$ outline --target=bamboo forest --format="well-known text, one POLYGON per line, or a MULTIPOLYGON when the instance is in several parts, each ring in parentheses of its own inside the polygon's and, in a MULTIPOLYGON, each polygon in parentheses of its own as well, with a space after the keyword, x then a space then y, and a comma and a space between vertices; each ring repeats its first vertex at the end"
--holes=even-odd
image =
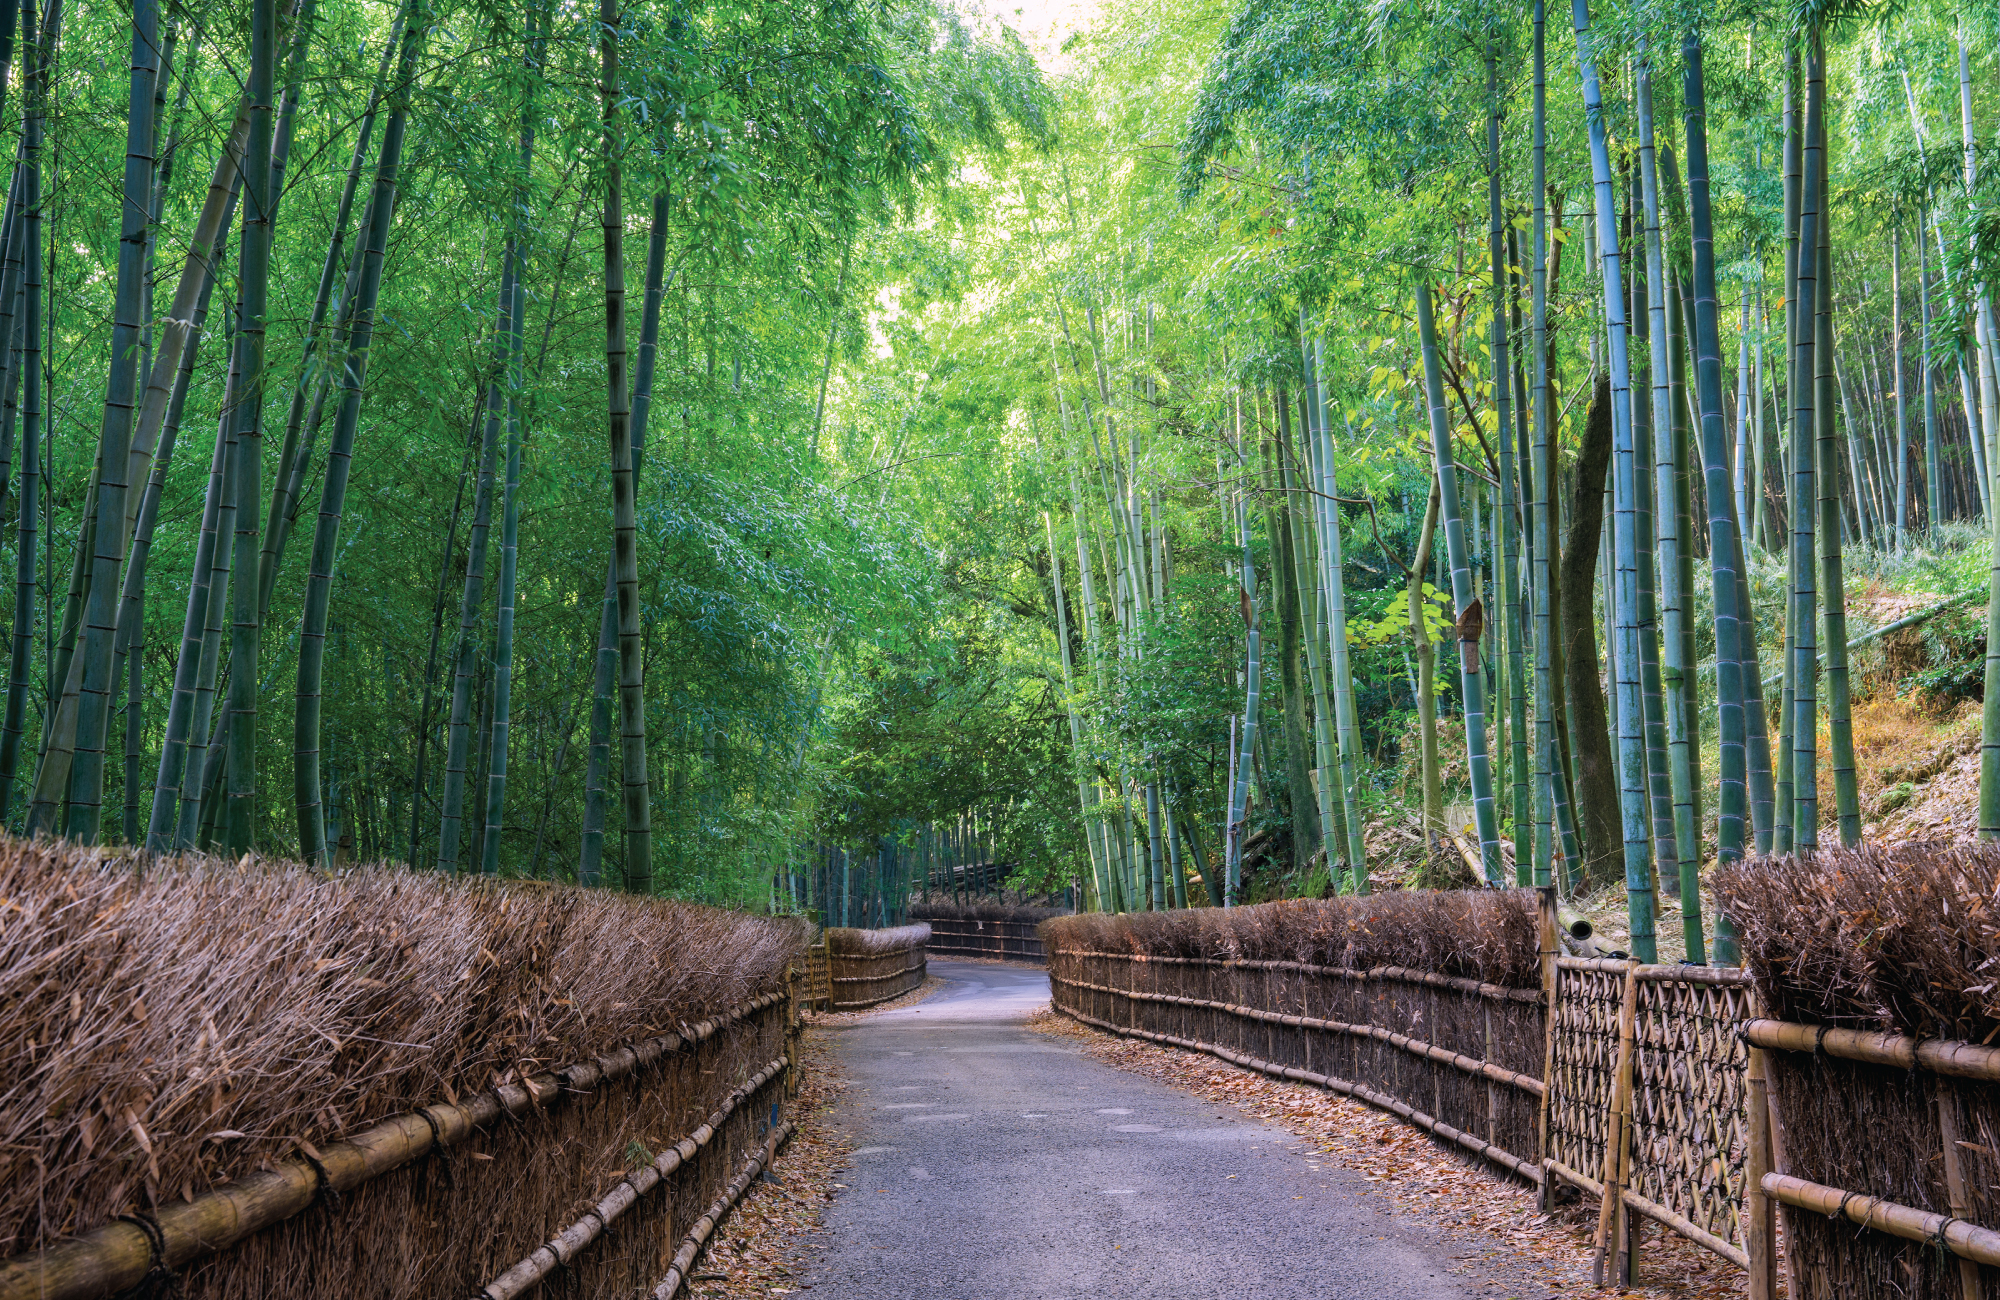
POLYGON ((1953 0, 447 0, 0 0, 0 144, 16 158, 0 216, 0 619, 0 1300, 832 1296, 844 1300, 1640 1296, 1660 1300, 2000 1300, 2000 7, 1953 0))
POLYGON ((1706 878, 1738 860, 1896 835, 1897 811, 1958 807, 1922 834, 2000 836, 2000 598, 1992 581, 2000 443, 1995 15, 1932 5, 1369 4, 1316 0, 1196 7, 1118 0, 1075 14, 883 3, 462 6, 447 0, 134 0, 126 7, 48 0, 0 11, 1 122, 17 154, 0 235, 0 470, 15 579, 0 786, 7 828, 80 842, 571 882, 784 912, 899 920, 913 894, 1000 895, 1124 913, 1429 886, 1545 884, 1611 912, 1631 954, 1734 963, 1738 936, 1706 878), (1968 738, 1939 764, 1884 750, 1968 738))

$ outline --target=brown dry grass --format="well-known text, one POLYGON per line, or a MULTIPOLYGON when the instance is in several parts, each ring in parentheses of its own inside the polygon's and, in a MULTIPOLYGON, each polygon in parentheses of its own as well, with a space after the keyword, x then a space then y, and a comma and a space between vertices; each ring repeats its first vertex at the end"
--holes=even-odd
POLYGON ((233 865, 212 859, 154 863, 48 843, 0 839, 0 1253, 3 1257, 178 1195, 187 1197, 391 1115, 678 1029, 774 988, 806 939, 802 924, 589 890, 501 886, 379 868, 331 877, 286 864, 233 865))
POLYGON ((909 916, 915 920, 980 920, 1013 921, 1035 924, 1052 917, 1070 914, 1067 909, 1041 906, 1001 903, 996 901, 976 900, 961 904, 944 900, 909 904, 909 916))
POLYGON ((825 932, 829 955, 835 957, 866 957, 883 955, 928 942, 931 930, 925 923, 885 929, 828 928, 825 932))
POLYGON ((1744 933, 1743 948, 1770 1014, 1791 1020, 1887 1030, 1929 1038, 1988 1041, 2000 1035, 2000 845, 1931 842, 1839 849, 1738 863, 1716 872, 1716 892, 1744 933))
POLYGON ((1249 960, 1280 960, 1354 969, 1398 965, 1515 987, 1540 986, 1535 893, 1527 890, 1474 890, 1470 891, 1399 891, 1362 897, 1283 901, 1224 910, 1209 908, 1119 915, 1087 914, 1044 921, 1041 931, 1046 951, 1125 951, 1154 955, 1249 960))

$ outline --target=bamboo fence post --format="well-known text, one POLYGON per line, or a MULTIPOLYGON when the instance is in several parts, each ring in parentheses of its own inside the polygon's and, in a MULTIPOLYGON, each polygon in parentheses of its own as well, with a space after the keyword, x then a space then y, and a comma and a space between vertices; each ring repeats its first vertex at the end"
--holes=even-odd
POLYGON ((1749 1300, 1776 1300, 1776 1255, 1775 1204, 1762 1187, 1762 1177, 1773 1169, 1771 1114, 1769 1108, 1766 1053, 1755 1046, 1748 1048, 1748 1093, 1746 1107, 1749 1129, 1746 1157, 1746 1183, 1744 1244, 1749 1260, 1749 1300))
POLYGON ((1593 1284, 1603 1286, 1609 1284, 1605 1266, 1609 1255, 1616 1251, 1619 1273, 1628 1269, 1627 1230, 1622 1194, 1629 1163, 1629 1125, 1635 1040, 1637 988, 1636 963, 1627 970, 1619 1018, 1620 1041, 1614 1076, 1614 1087, 1606 1122, 1607 1141, 1600 1214, 1593 1245, 1593 1284))
POLYGON ((1544 1173, 1541 1188, 1539 1211, 1545 1214, 1552 1210, 1554 1181, 1549 1175, 1549 1130, 1550 1098, 1554 1091, 1558 987, 1559 923, 1557 890, 1552 884, 1538 886, 1538 942, 1545 1016, 1545 1039, 1542 1078, 1545 1086, 1539 1107, 1537 1126, 1537 1161, 1544 1173))
MULTIPOLYGON (((1936 1088, 1936 1101, 1944 1154, 1944 1169, 1950 1216, 1955 1219, 1971 1221, 1973 1217, 1961 1150, 1961 1131, 1958 1097, 1952 1085, 1940 1081, 1936 1088)), ((1981 1293, 1979 1264, 1961 1255, 1958 1259, 1958 1273, 1963 1300, 1979 1300, 1981 1293)))
POLYGON ((798 974, 796 961, 786 964, 784 977, 785 997, 785 1052, 787 1064, 786 1095, 796 1097, 800 1087, 799 1036, 803 1029, 798 1000, 798 974))

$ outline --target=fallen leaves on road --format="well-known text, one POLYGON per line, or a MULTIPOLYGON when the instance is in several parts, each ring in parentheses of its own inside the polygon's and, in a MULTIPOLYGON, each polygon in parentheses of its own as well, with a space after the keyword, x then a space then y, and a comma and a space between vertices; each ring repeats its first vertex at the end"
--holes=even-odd
POLYGON ((1635 1287, 1596 1288, 1591 1285, 1591 1243, 1598 1214, 1594 1199, 1571 1196, 1550 1215, 1539 1213, 1536 1190, 1436 1144, 1425 1133, 1358 1101, 1252 1072, 1200 1054, 1097 1032, 1046 1009, 1030 1019, 1031 1029, 1076 1041, 1087 1054, 1103 1063, 1187 1090, 1284 1128, 1307 1141, 1301 1153, 1310 1167, 1345 1169, 1358 1180, 1351 1193, 1363 1203, 1434 1232, 1456 1275, 1488 1296, 1517 1298, 1638 1296, 1654 1300, 1722 1300, 1747 1294, 1747 1277, 1735 1265, 1635 1217, 1641 1234, 1635 1287))

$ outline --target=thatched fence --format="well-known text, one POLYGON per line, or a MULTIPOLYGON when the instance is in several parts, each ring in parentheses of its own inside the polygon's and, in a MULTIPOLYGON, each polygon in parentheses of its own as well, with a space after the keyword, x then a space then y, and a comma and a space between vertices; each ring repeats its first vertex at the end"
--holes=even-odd
POLYGON ((803 925, 597 891, 450 882, 435 875, 366 870, 331 877, 287 866, 190 862, 144 866, 92 852, 9 840, 0 844, 0 1033, 8 1066, 0 1110, 0 1300, 175 1292, 192 1297, 519 1297, 547 1278, 567 1296, 673 1294, 676 1257, 698 1248, 751 1161, 770 1158, 797 1051, 791 971, 806 942, 803 925))
POLYGON ((931 935, 930 926, 919 923, 906 926, 875 930, 832 928, 825 930, 818 955, 826 970, 826 1008, 837 1011, 858 1010, 897 997, 922 985, 926 975, 926 947, 931 935))
POLYGON ((1743 1026, 1772 1096, 1774 1165, 1762 1183, 1784 1210, 1793 1296, 1808 1300, 1853 1296, 2000 1299, 2000 1045, 2000 846, 1903 845, 1774 860, 1722 874, 1718 891, 1742 927, 1765 1018, 1743 1026))
POLYGON ((1046 962, 1039 928, 1042 921, 1067 913, 1060 909, 975 902, 962 905, 946 903, 911 903, 910 915, 929 924, 932 932, 927 952, 929 956, 991 958, 1042 965, 1046 962))
POLYGON ((1597 1199, 1596 1274, 1630 1279, 1643 1217, 1747 1269, 1753 1300, 1776 1294, 1781 1214, 1791 1295, 1802 1300, 1881 1295, 2000 1299, 2000 1050, 2000 1028, 2000 850, 1921 848, 1760 861, 1723 876, 1723 896, 1745 927, 1753 972, 1564 955, 1552 892, 1411 893, 1232 909, 1054 919, 1043 926, 1056 1009, 1101 1029, 1199 1051, 1376 1104, 1552 1193, 1564 1182, 1597 1199))

